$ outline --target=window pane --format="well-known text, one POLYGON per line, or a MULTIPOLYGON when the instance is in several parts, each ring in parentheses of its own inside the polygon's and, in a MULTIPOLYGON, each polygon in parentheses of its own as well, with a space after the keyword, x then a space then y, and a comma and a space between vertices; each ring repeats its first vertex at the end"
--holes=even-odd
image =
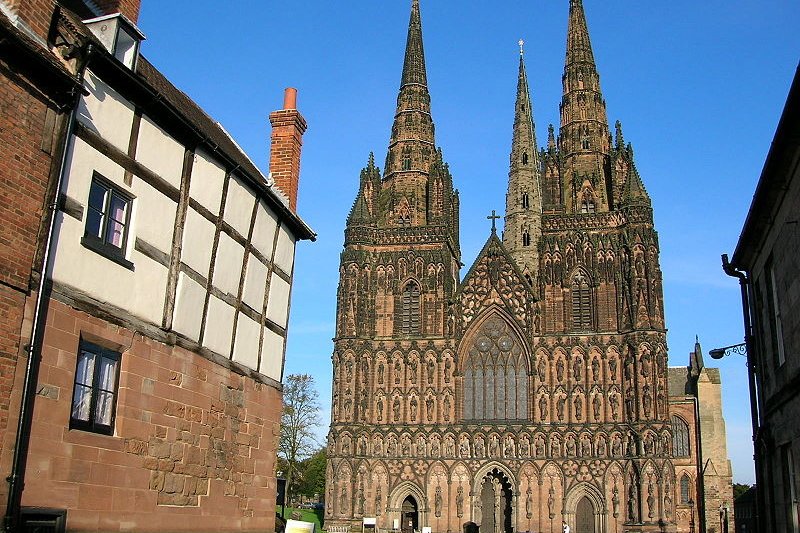
POLYGON ((100 363, 98 386, 100 389, 111 392, 115 392, 115 383, 117 371, 117 361, 102 356, 100 363))
POLYGON ((101 212, 105 211, 106 194, 108 193, 108 189, 96 181, 93 181, 91 186, 89 198, 89 206, 101 212))
POLYGON ((113 220, 109 220, 105 240, 108 243, 120 248, 122 247, 123 238, 124 232, 124 225, 118 222, 113 220))
POLYGON ((97 402, 94 423, 109 426, 111 425, 111 419, 115 395, 109 392, 101 391, 97 395, 97 402))
POLYGON ((91 386, 93 381, 95 361, 96 354, 88 351, 82 350, 79 355, 78 365, 76 371, 76 383, 92 387, 91 386))
POLYGON ((87 235, 91 235, 100 238, 102 237, 102 227, 104 218, 102 214, 90 207, 87 211, 87 222, 85 231, 87 235))
POLYGON ((111 201, 109 207, 109 211, 108 213, 110 217, 119 222, 123 223, 125 222, 127 205, 128 203, 125 199, 116 194, 112 194, 111 201))
POLYGON ((91 401, 91 387, 87 387, 76 383, 72 404, 71 418, 88 422, 90 413, 91 401))

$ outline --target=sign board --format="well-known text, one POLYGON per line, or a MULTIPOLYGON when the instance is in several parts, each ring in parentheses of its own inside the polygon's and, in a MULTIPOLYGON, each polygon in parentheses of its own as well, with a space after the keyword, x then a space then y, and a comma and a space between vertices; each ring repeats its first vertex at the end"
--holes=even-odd
POLYGON ((393 522, 393 529, 398 530, 400 527, 400 520, 398 519, 394 519, 393 522))
POLYGON ((376 525, 376 518, 374 517, 364 517, 363 520, 363 525, 367 527, 373 527, 373 529, 376 525))
POLYGON ((432 528, 427 526, 422 528, 422 533, 432 533, 432 528))
POLYGON ((315 525, 314 523, 295 520, 289 519, 286 524, 285 533, 315 533, 315 525))

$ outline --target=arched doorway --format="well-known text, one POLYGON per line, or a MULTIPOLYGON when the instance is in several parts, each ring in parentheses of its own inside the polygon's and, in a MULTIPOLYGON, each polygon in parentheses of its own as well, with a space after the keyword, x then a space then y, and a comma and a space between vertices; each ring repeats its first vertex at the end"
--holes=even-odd
POLYGON ((480 519, 480 533, 512 533, 512 488, 508 478, 495 468, 483 478, 480 491, 480 517, 475 517, 480 519))
POLYGON ((594 506, 587 496, 585 496, 578 502, 575 517, 575 533, 596 533, 595 525, 596 525, 594 506))
POLYGON ((413 533, 414 531, 419 529, 419 521, 418 506, 415 498, 409 495, 405 499, 402 504, 401 511, 401 529, 402 533, 413 533))

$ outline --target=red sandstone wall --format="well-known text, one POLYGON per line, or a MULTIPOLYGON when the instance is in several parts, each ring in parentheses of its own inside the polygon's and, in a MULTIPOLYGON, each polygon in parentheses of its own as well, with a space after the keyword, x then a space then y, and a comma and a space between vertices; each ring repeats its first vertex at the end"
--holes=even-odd
POLYGON ((68 508, 68 529, 86 531, 114 531, 118 530, 273 531, 276 489, 275 460, 281 408, 281 391, 239 375, 186 350, 159 343, 51 300, 47 321, 23 505, 68 508), (68 429, 78 344, 81 337, 123 351, 114 437, 68 429))

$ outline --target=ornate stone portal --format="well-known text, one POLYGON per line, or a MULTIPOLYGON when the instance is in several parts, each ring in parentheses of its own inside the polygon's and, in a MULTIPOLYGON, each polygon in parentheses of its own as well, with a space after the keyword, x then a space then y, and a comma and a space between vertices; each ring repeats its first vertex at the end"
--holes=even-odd
POLYGON ((436 533, 477 530, 486 533, 561 531, 563 519, 578 533, 676 531, 670 508, 675 485, 667 381, 667 363, 658 244, 649 200, 619 128, 612 143, 581 1, 571 0, 561 128, 558 142, 551 128, 547 150, 540 151, 536 141, 526 74, 521 56, 503 242, 494 230, 464 279, 460 281, 459 198, 441 151, 435 149, 418 0, 413 0, 400 93, 383 177, 371 158, 361 174, 358 195, 348 218, 341 264, 334 355, 333 421, 328 441, 326 524, 359 526, 364 517, 377 517, 378 528, 408 531, 428 526, 436 533))

